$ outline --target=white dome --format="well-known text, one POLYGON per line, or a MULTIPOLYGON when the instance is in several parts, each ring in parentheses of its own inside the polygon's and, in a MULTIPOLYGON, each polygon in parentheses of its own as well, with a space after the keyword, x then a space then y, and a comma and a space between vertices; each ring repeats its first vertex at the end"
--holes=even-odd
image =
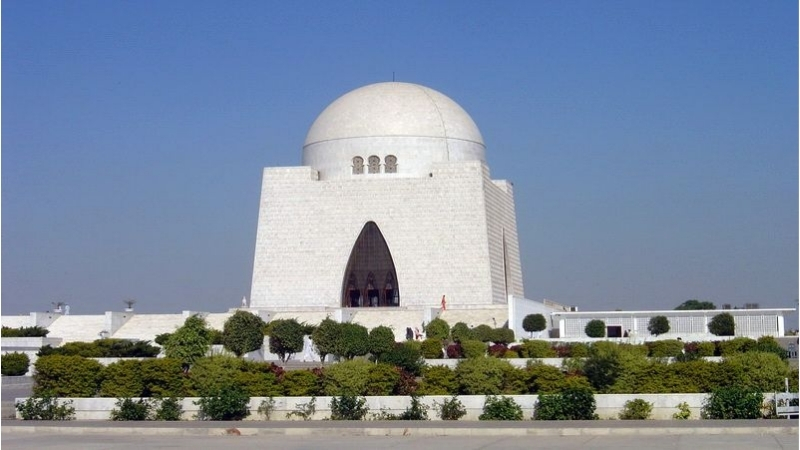
POLYGON ((320 171, 320 178, 353 177, 353 158, 360 157, 366 164, 370 156, 377 156, 383 163, 388 155, 396 158, 396 175, 416 176, 427 175, 431 162, 478 160, 485 161, 485 148, 481 134, 471 117, 456 103, 445 95, 426 87, 410 83, 387 82, 361 87, 342 96, 328 106, 318 117, 308 132, 303 149, 303 165, 310 166, 320 171))

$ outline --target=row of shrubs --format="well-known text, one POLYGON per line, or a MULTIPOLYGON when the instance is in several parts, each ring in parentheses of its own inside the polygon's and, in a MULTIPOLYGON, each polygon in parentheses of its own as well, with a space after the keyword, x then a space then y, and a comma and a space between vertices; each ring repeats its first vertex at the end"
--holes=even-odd
POLYGON ((599 393, 688 393, 711 392, 721 387, 738 386, 762 392, 782 391, 785 377, 791 379, 793 392, 797 390, 797 371, 772 353, 753 352, 732 355, 719 362, 696 360, 668 363, 659 359, 652 359, 610 343, 597 344, 587 358, 567 358, 561 368, 533 362, 522 368, 515 368, 508 360, 486 357, 461 359, 454 369, 437 365, 425 366, 410 345, 399 344, 391 362, 373 362, 361 358, 313 369, 286 371, 275 364, 249 361, 229 356, 200 357, 190 369, 178 359, 158 358, 119 361, 104 367, 94 360, 76 356, 49 355, 37 360, 34 388, 35 395, 50 393, 63 397, 199 397, 230 382, 240 386, 251 396, 384 395, 501 395, 556 393, 572 387, 585 387, 599 393))
MULTIPOLYGON (((728 387, 719 389, 710 394, 704 403, 701 417, 707 419, 755 419, 763 416, 774 417, 774 413, 763 406, 763 396, 760 392, 747 390, 740 387, 728 387)), ((593 420, 599 417, 595 414, 596 404, 592 390, 584 387, 572 387, 558 393, 540 395, 534 409, 533 420, 593 420)), ((200 409, 195 418, 199 420, 241 420, 252 414, 248 407, 250 398, 241 387, 229 384, 221 387, 194 402, 200 409)), ((110 414, 110 421, 180 420, 183 412, 180 398, 171 397, 160 399, 146 399, 119 398, 110 414)), ((71 400, 61 401, 50 395, 40 398, 30 398, 15 405, 23 420, 72 420, 76 416, 71 400)), ((523 409, 512 397, 489 395, 485 400, 480 420, 524 420, 523 409)), ((364 420, 370 412, 363 396, 347 394, 332 398, 330 420, 364 420)), ((402 413, 395 414, 382 410, 371 415, 373 420, 429 420, 428 413, 429 407, 423 403, 418 395, 412 394, 410 406, 402 413)), ((645 420, 651 417, 653 404, 641 399, 634 399, 626 402, 618 417, 622 420, 645 420)), ((466 415, 466 409, 456 395, 439 403, 434 400, 434 409, 441 420, 457 420, 466 415)), ((309 421, 316 412, 316 397, 312 397, 309 402, 298 405, 297 409, 286 414, 287 418, 297 417, 309 421)), ((270 397, 261 402, 257 412, 265 420, 270 420, 274 413, 274 399, 270 397)), ((687 403, 680 403, 672 419, 685 420, 692 416, 687 403)))
POLYGON ((155 357, 160 353, 161 349, 157 346, 151 345, 149 341, 134 341, 122 339, 105 338, 96 340, 92 342, 70 342, 58 347, 54 347, 47 345, 41 347, 37 354, 38 357, 50 355, 78 356, 99 358, 102 357, 155 357))
POLYGON ((49 332, 49 330, 43 327, 38 326, 24 327, 13 328, 5 326, 1 326, 0 337, 46 337, 49 332))

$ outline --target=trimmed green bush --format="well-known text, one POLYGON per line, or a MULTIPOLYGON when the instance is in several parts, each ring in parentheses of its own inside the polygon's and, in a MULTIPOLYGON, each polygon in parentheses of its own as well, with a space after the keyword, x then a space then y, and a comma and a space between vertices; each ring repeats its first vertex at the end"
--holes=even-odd
POLYGON ((755 350, 757 346, 757 341, 746 337, 737 337, 732 339, 724 341, 720 341, 717 346, 719 350, 720 356, 730 356, 736 354, 743 353, 755 350))
POLYGON ((373 364, 369 369, 366 390, 366 395, 373 396, 388 396, 393 394, 397 385, 400 380, 400 375, 396 367, 383 363, 373 364))
POLYGON ((436 318, 429 323, 424 327, 424 329, 427 339, 435 339, 439 340, 441 346, 441 341, 448 339, 450 336, 450 327, 448 323, 442 319, 436 318))
POLYGON ((490 341, 496 344, 502 344, 506 345, 515 341, 515 337, 513 329, 502 327, 493 329, 491 333, 491 337, 490 341))
POLYGON ((556 352, 552 347, 549 342, 540 340, 523 340, 520 350, 520 356, 524 358, 552 358, 557 356, 556 352))
POLYGON ((419 343, 415 341, 406 341, 401 343, 396 343, 392 349, 380 355, 378 362, 388 363, 400 368, 409 373, 415 376, 419 376, 424 363, 419 343))
POLYGON ((763 395, 760 391, 734 386, 730 386, 717 389, 708 396, 704 403, 701 415, 705 419, 756 419, 761 417, 761 412, 763 401, 763 395))
POLYGON ((466 340, 461 342, 461 347, 465 358, 480 358, 486 355, 487 347, 485 343, 479 340, 466 340))
POLYGON ((656 336, 667 333, 670 329, 670 324, 668 318, 665 316, 661 315, 652 317, 649 321, 647 329, 652 335, 656 336))
POLYGON ((337 353, 337 348, 341 339, 341 327, 339 323, 330 318, 326 318, 318 325, 311 335, 311 339, 316 350, 323 362, 327 355, 332 355, 337 353))
POLYGON ((30 363, 29 357, 24 353, 13 352, 4 354, 0 359, 0 365, 1 367, 0 372, 4 376, 23 376, 28 372, 30 363))
POLYGON ((422 341, 421 349, 423 357, 427 359, 439 359, 443 357, 444 353, 442 347, 442 341, 437 338, 430 338, 430 337, 422 341))
POLYGON ((366 395, 368 384, 369 374, 374 364, 364 360, 351 360, 342 362, 326 367, 323 376, 323 391, 325 395, 330 396, 355 395, 366 395))
POLYGON ((98 392, 100 379, 103 367, 99 362, 78 356, 51 355, 40 357, 35 364, 33 395, 38 396, 49 394, 58 397, 93 397, 98 392))
POLYGON ((155 411, 154 420, 161 421, 180 421, 183 411, 181 403, 182 398, 176 397, 169 397, 157 400, 158 405, 155 411))
POLYGON ((321 377, 311 370, 292 370, 285 372, 282 383, 285 395, 290 396, 298 396, 302 397, 322 395, 321 386, 322 382, 321 377))
POLYGON ((475 333, 470 329, 468 325, 462 322, 458 322, 451 328, 450 332, 452 339, 456 342, 462 342, 466 340, 472 340, 476 339, 475 333))
POLYGON ((446 366, 435 365, 423 367, 423 379, 419 386, 418 391, 421 395, 450 395, 458 392, 458 383, 455 372, 446 366))
POLYGON ((484 343, 492 341, 493 335, 493 328, 484 324, 482 324, 472 329, 475 339, 479 340, 484 343))
POLYGON ((649 357, 677 357, 682 354, 684 347, 684 343, 678 340, 659 340, 657 341, 653 341, 646 344, 649 350, 649 357))
POLYGON ((569 388, 557 394, 543 394, 539 396, 534 413, 534 419, 539 420, 593 420, 598 418, 594 412, 596 408, 596 402, 593 394, 590 389, 582 388, 569 388))
POLYGON ((725 374, 725 380, 723 385, 735 386, 745 389, 763 392, 778 392, 784 390, 784 379, 790 376, 789 366, 778 356, 772 353, 748 352, 750 353, 735 354, 724 358, 719 367, 721 373, 725 374))
POLYGON ((193 404, 200 406, 197 416, 198 420, 228 421, 233 420, 241 420, 250 415, 248 407, 250 398, 241 386, 231 385, 226 385, 213 390, 207 396, 203 396, 193 404))
POLYGON ((585 334, 589 337, 596 338, 600 338, 605 336, 606 332, 606 326, 603 320, 595 319, 590 321, 589 321, 585 327, 585 334))
POLYGON ((523 420, 523 414, 521 406, 516 403, 513 398, 504 396, 498 397, 490 394, 485 401, 482 414, 479 416, 479 420, 523 420))
POLYGON ((143 396, 144 386, 141 376, 141 363, 137 360, 122 360, 108 365, 102 369, 99 395, 102 397, 113 397, 122 398, 139 397, 143 396))
POLYGON ((644 420, 649 419, 652 412, 653 406, 652 404, 642 399, 637 398, 637 399, 627 401, 624 405, 623 409, 618 416, 621 420, 644 420))
MULTIPOLYGON (((294 354, 303 350, 303 340, 305 329, 297 320, 293 319, 279 319, 271 321, 266 328, 269 333, 269 349, 271 353, 277 354, 283 363, 294 354)), ((363 345, 366 349, 367 343, 367 336, 363 336, 363 345)))
POLYGON ((0 337, 46 337, 49 332, 50 331, 45 328, 37 326, 13 328, 2 326, 0 333, 0 337))
POLYGON ((187 388, 188 374, 184 374, 181 361, 173 358, 157 358, 140 360, 139 368, 141 380, 143 388, 142 397, 181 397, 186 396, 187 388))
POLYGON ((481 358, 470 358, 459 361, 455 371, 456 378, 459 384, 459 393, 467 395, 496 395, 501 394, 504 386, 505 371, 514 369, 509 362, 502 359, 483 357, 481 358))

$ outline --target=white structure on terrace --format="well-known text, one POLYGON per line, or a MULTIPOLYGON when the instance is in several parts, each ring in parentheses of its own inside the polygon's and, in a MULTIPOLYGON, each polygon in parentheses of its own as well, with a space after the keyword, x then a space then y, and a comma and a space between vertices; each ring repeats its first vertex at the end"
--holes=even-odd
POLYGON ((524 297, 512 184, 491 179, 485 157, 485 146, 480 132, 470 116, 450 98, 432 89, 414 84, 390 82, 370 85, 351 91, 330 104, 310 127, 303 149, 303 167, 264 168, 251 294, 250 308, 277 310, 304 308, 440 308, 444 295, 447 309, 474 308, 507 304, 509 296, 524 297))

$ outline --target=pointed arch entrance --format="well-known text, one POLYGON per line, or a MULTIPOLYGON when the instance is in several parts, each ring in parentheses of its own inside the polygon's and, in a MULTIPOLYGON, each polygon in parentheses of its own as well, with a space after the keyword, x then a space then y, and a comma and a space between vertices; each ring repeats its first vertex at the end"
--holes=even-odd
POLYGON ((345 307, 395 307, 400 305, 400 298, 396 272, 391 253, 381 232, 377 225, 370 221, 365 224, 353 246, 344 274, 341 303, 345 307))

